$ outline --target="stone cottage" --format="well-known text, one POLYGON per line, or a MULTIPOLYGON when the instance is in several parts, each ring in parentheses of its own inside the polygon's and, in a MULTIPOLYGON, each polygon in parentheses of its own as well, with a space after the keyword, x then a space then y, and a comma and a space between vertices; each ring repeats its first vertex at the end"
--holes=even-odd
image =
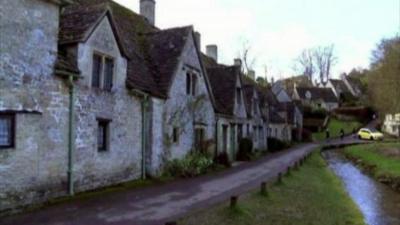
POLYGON ((384 120, 382 129, 384 132, 389 134, 400 138, 400 113, 396 114, 388 114, 385 116, 385 120, 384 120))
POLYGON ((247 137, 253 141, 254 149, 263 150, 267 150, 267 121, 264 115, 262 103, 254 82, 249 83, 242 72, 241 63, 240 59, 234 59, 234 66, 227 66, 218 63, 218 47, 215 45, 208 45, 206 49, 206 55, 201 56, 203 60, 210 81, 212 94, 215 99, 216 129, 217 131, 217 150, 218 154, 227 153, 231 161, 235 161, 239 148, 239 143, 241 139, 247 137))
POLYGON ((324 84, 326 85, 320 84, 319 83, 318 87, 329 88, 333 91, 335 95, 339 100, 344 99, 344 98, 349 96, 353 96, 348 87, 343 80, 339 79, 329 79, 327 83, 324 84))
POLYGON ((212 142, 215 138, 215 127, 214 100, 210 91, 210 85, 200 57, 200 49, 192 26, 160 30, 155 25, 155 0, 141 0, 141 16, 109 0, 76 0, 72 3, 66 0, 4 0, 0 9, 0 32, 2 36, 0 47, 0 188, 0 211, 22 205, 43 201, 50 198, 110 185, 150 175, 157 175, 166 161, 184 156, 206 141, 212 142))
POLYGON ((306 87, 295 87, 293 97, 293 99, 300 101, 301 101, 302 104, 306 106, 310 106, 314 108, 320 108, 324 109, 328 111, 331 111, 339 107, 339 101, 337 97, 335 95, 331 88, 306 87))

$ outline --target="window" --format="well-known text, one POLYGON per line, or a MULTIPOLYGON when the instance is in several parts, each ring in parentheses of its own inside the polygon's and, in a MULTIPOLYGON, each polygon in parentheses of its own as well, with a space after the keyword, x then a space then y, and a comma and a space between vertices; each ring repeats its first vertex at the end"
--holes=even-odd
POLYGON ((254 98, 253 101, 253 111, 254 115, 257 115, 258 110, 257 109, 257 99, 254 98))
POLYGON ((242 89, 238 88, 236 90, 236 96, 238 105, 241 105, 241 90, 242 89))
POLYGON ((110 57, 105 56, 98 54, 94 54, 93 57, 92 81, 91 86, 97 88, 101 88, 108 91, 111 91, 113 86, 114 72, 114 59, 110 57))
POLYGON ((93 57, 93 62, 92 79, 92 87, 100 88, 100 82, 102 67, 102 57, 96 54, 94 54, 93 57))
POLYGON ((11 114, 0 114, 0 148, 12 148, 14 147, 15 133, 15 116, 11 114))
POLYGON ((192 96, 196 96, 196 92, 197 80, 197 76, 194 74, 192 74, 192 96))
POLYGON ((102 119, 98 119, 97 141, 97 145, 99 153, 100 152, 104 152, 109 150, 109 134, 110 130, 109 127, 110 121, 108 120, 102 119))
POLYGON ((195 96, 196 94, 197 81, 197 77, 196 74, 188 72, 186 75, 186 94, 189 95, 195 96))
POLYGON ((188 73, 186 75, 186 94, 189 95, 191 94, 191 75, 192 74, 188 73))
POLYGON ((179 141, 179 129, 175 127, 174 129, 173 127, 173 136, 172 134, 173 138, 172 136, 173 140, 173 143, 178 143, 179 141))
POLYGON ((104 89, 108 91, 111 91, 113 86, 113 82, 114 66, 114 60, 111 58, 106 58, 105 60, 105 64, 104 81, 104 89))

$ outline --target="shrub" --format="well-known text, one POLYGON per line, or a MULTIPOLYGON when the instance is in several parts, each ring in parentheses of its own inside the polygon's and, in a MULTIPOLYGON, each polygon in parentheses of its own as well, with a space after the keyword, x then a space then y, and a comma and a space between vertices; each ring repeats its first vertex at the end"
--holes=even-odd
POLYGON ((369 122, 372 118, 372 116, 374 113, 373 109, 368 107, 343 107, 334 110, 334 113, 339 116, 341 115, 344 116, 355 118, 360 122, 369 122))
POLYGON ((246 161, 251 160, 251 156, 253 148, 253 144, 251 139, 247 138, 242 138, 239 142, 239 150, 237 154, 237 159, 240 161, 246 161))
POLYGON ((275 152, 280 151, 289 147, 290 147, 290 144, 288 143, 275 138, 268 138, 268 148, 270 152, 275 152))
POLYGON ((182 159, 176 159, 171 161, 167 163, 164 169, 164 175, 172 177, 181 177, 185 178, 190 177, 194 177, 199 175, 204 174, 211 170, 214 164, 212 158, 206 154, 202 153, 196 152, 195 153, 191 153, 186 156, 182 159))

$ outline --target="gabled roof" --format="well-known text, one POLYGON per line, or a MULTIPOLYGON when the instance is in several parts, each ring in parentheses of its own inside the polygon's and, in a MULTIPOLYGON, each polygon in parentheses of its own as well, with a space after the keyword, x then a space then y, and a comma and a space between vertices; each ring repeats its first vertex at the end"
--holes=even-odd
POLYGON ((244 85, 243 87, 243 91, 245 100, 245 104, 248 117, 249 117, 253 116, 251 115, 253 103, 253 99, 255 91, 255 87, 251 85, 244 85))
POLYGON ((108 17, 120 48, 124 55, 128 60, 127 79, 126 83, 128 88, 138 89, 157 97, 163 98, 167 98, 169 89, 174 78, 175 71, 182 52, 189 36, 193 31, 193 27, 183 27, 164 30, 161 30, 149 24, 145 18, 111 0, 75 0, 75 3, 65 8, 61 16, 59 39, 59 43, 61 47, 75 44, 86 41, 104 17, 108 17))
POLYGON ((347 92, 345 93, 349 92, 349 91, 343 80, 337 79, 330 79, 330 81, 335 89, 337 90, 341 90, 343 92, 347 92))
POLYGON ((272 110, 270 110, 269 113, 269 118, 270 123, 277 124, 283 124, 285 123, 285 119, 280 116, 276 111, 272 110))
POLYGON ((300 98, 304 100, 322 100, 325 102, 336 103, 339 101, 338 100, 332 90, 333 89, 327 88, 307 87, 296 87, 297 93, 298 93, 300 98), (306 96, 309 94, 310 94, 310 96, 306 96))
POLYGON ((232 66, 233 67, 218 66, 220 67, 207 68, 207 72, 211 87, 216 103, 216 112, 227 115, 234 115, 235 96, 236 86, 237 77, 240 76, 240 71, 238 67, 232 66))
POLYGON ((173 80, 174 76, 176 70, 182 53, 184 49, 185 45, 193 30, 194 29, 190 26, 187 27, 175 28, 153 32, 148 34, 144 35, 144 39, 146 43, 144 47, 146 52, 145 51, 146 58, 151 71, 155 81, 158 85, 159 90, 163 93, 167 94, 173 80))
POLYGON ((312 87, 313 85, 311 80, 305 75, 298 75, 300 76, 296 76, 284 79, 278 81, 276 82, 280 83, 290 96, 294 95, 293 94, 294 87, 295 85, 301 87, 312 87))
POLYGON ((286 102, 284 103, 279 103, 276 108, 278 112, 283 112, 287 113, 287 122, 291 124, 294 124, 295 120, 296 112, 297 105, 292 102, 286 102))

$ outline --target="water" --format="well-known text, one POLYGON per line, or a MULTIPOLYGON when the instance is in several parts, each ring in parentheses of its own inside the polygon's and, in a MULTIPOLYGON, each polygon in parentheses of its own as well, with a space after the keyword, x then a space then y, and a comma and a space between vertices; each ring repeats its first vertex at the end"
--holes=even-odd
POLYGON ((400 194, 394 191, 387 186, 376 181, 361 171, 354 165, 350 161, 346 159, 336 151, 327 151, 322 154, 334 172, 342 181, 349 195, 358 206, 364 216, 366 223, 370 225, 400 225, 400 194))

